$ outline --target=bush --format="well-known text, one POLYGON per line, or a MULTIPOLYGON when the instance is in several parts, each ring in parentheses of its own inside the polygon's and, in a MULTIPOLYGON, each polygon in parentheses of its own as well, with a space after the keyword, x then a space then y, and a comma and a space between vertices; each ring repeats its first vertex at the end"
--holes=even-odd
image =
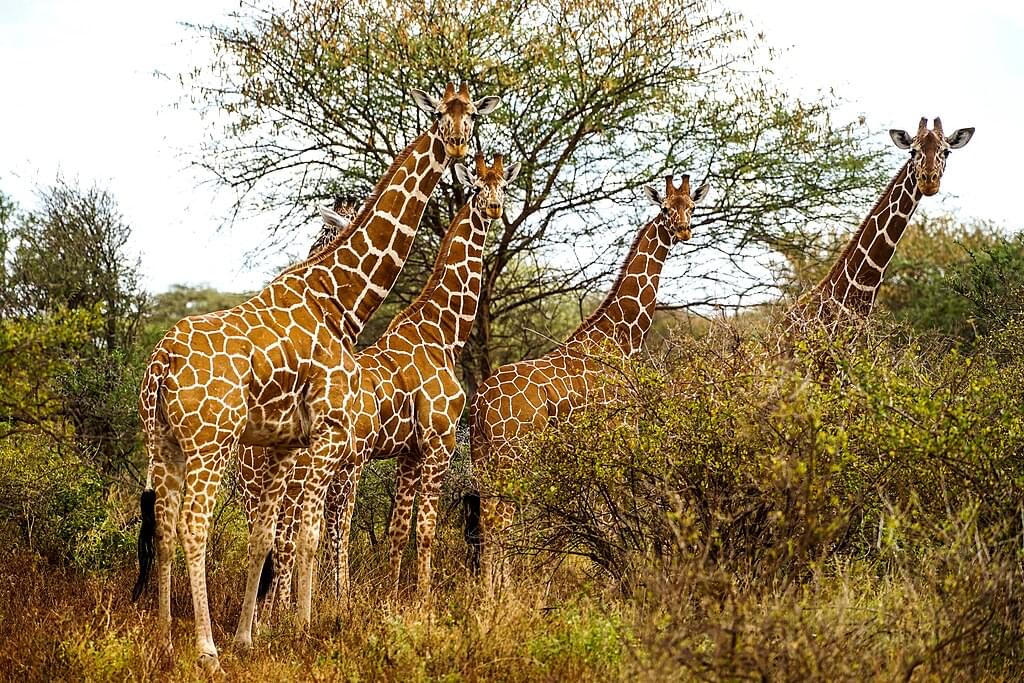
POLYGON ((496 482, 522 509, 520 549, 545 549, 555 558, 569 554, 587 556, 629 594, 641 588, 651 566, 670 567, 681 561, 740 572, 748 579, 782 587, 807 580, 821 565, 845 558, 871 559, 883 569, 897 554, 901 559, 930 557, 950 522, 970 510, 980 539, 991 547, 1020 546, 1024 473, 1024 379, 1020 357, 1024 328, 1013 326, 981 345, 975 354, 929 346, 887 323, 860 331, 857 341, 817 339, 802 343, 792 359, 772 360, 762 342, 680 338, 655 356, 622 365, 608 386, 617 399, 539 434, 524 453, 520 477, 496 482))

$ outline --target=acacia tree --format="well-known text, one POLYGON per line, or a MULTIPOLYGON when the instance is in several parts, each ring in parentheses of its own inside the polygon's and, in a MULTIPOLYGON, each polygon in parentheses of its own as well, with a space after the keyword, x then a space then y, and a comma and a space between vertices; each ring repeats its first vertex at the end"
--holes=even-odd
MULTIPOLYGON (((488 245, 478 320, 462 362, 470 388, 498 362, 540 351, 585 311, 564 316, 566 300, 581 303, 607 278, 642 219, 641 186, 677 169, 713 181, 713 201, 694 215, 695 241, 675 255, 689 264, 684 305, 742 294, 723 272, 741 276, 751 254, 803 239, 810 224, 850 218, 845 207, 862 203, 864 188, 878 188, 882 157, 865 145, 865 127, 831 122, 831 99, 801 102, 777 88, 766 70, 771 54, 742 30, 741 18, 706 0, 482 0, 469 7, 454 0, 349 1, 296 0, 284 11, 247 5, 224 24, 194 27, 212 39, 216 58, 185 77, 194 98, 219 126, 204 147, 200 162, 237 192, 236 217, 248 211, 274 213, 273 241, 287 241, 310 216, 313 202, 336 191, 368 188, 411 137, 428 125, 407 94, 413 86, 436 92, 447 80, 467 80, 474 94, 500 95, 504 106, 476 133, 476 149, 523 163, 511 204, 488 245), (525 328, 553 323, 543 334, 524 334, 525 328), (690 255, 703 249, 700 264, 690 255)), ((404 303, 419 290, 439 238, 465 196, 453 177, 441 182, 424 214, 420 239, 391 300, 404 303)))

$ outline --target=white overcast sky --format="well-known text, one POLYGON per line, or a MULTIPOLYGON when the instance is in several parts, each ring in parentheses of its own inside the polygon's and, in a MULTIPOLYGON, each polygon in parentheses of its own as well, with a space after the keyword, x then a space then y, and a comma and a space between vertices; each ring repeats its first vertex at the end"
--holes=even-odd
MULTIPOLYGON (((95 182, 111 190, 134 231, 133 251, 141 255, 145 287, 156 292, 174 283, 206 284, 232 291, 257 288, 280 262, 250 268, 243 256, 262 242, 265 226, 239 224, 220 232, 231 195, 206 182, 210 179, 191 165, 205 125, 187 108, 174 108, 183 93, 175 80, 153 76, 155 71, 174 75, 206 62, 206 49, 179 22, 213 22, 238 7, 238 0, 181 0, 169 3, 63 0, 0 0, 0 188, 24 207, 34 206, 33 187, 53 182, 58 173, 87 185, 95 182)), ((1014 231, 1024 228, 1024 208, 1016 196, 1021 151, 1019 118, 1024 114, 1024 2, 861 0, 841 3, 816 0, 734 0, 725 4, 742 12, 781 54, 773 68, 780 78, 806 97, 831 87, 845 100, 844 119, 862 115, 879 135, 892 126, 912 130, 920 116, 941 116, 946 130, 975 125, 977 134, 969 146, 950 157, 941 198, 927 199, 924 210, 959 210, 962 215, 993 219, 1014 231)))

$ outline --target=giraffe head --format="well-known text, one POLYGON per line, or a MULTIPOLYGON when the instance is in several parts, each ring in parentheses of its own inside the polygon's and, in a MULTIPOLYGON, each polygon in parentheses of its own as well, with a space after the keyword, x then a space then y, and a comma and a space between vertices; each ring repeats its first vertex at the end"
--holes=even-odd
POLYGON ((676 241, 683 241, 691 238, 691 220, 694 207, 705 198, 710 188, 710 184, 706 182, 690 194, 690 175, 683 175, 681 183, 678 189, 673 185, 673 175, 665 176, 665 190, 663 195, 654 187, 649 185, 644 188, 647 196, 652 203, 659 206, 669 222, 676 241))
POLYGON ((475 102, 471 100, 467 84, 463 82, 457 92, 453 83, 449 82, 440 100, 434 99, 421 90, 413 89, 411 93, 418 107, 436 119, 436 130, 444 142, 448 157, 461 158, 467 154, 475 120, 494 111, 500 103, 500 98, 492 96, 485 97, 475 102))
POLYGON ((337 230, 344 229, 356 216, 362 202, 354 196, 340 195, 335 197, 333 201, 322 204, 318 207, 325 226, 329 226, 337 230))
POLYGON ((933 129, 929 131, 926 118, 920 118, 917 134, 912 137, 905 130, 893 129, 889 131, 891 138, 899 149, 910 150, 911 158, 911 169, 916 178, 918 188, 924 196, 932 196, 939 191, 941 177, 945 169, 946 160, 951 150, 961 148, 969 142, 974 133, 974 127, 957 129, 951 136, 944 136, 940 119, 936 116, 933 129))
POLYGON ((497 219, 502 217, 506 186, 516 178, 520 169, 520 164, 516 163, 504 168, 502 155, 495 155, 492 167, 488 167, 482 154, 478 153, 475 158, 475 167, 472 171, 466 165, 456 164, 455 171, 457 179, 470 190, 475 207, 490 219, 497 219))

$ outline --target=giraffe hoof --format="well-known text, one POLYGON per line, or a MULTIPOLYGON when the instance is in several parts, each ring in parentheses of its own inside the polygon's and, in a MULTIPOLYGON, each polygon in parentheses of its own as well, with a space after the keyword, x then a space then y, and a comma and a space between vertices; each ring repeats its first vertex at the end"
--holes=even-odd
POLYGON ((236 636, 233 641, 234 649, 239 653, 243 655, 248 654, 252 649, 253 644, 250 636, 249 638, 236 636))
POLYGON ((199 656, 198 663, 198 668, 207 676, 220 678, 226 675, 220 664, 217 654, 204 653, 199 656))

